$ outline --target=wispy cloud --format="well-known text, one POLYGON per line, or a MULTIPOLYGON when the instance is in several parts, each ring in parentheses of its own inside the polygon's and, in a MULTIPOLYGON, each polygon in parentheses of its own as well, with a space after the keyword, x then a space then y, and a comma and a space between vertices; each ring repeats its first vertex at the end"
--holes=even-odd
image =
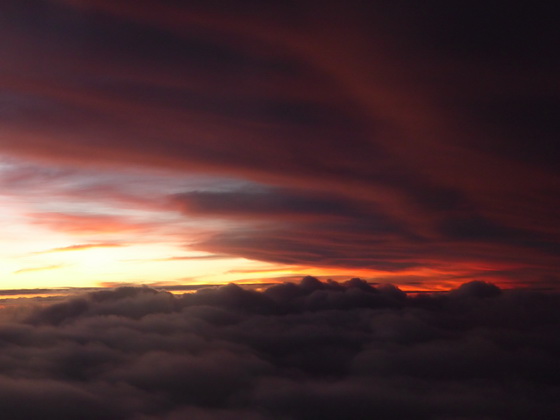
POLYGON ((15 271, 14 274, 19 274, 31 272, 42 271, 50 270, 54 270, 66 267, 67 266, 63 264, 59 264, 57 265, 51 265, 43 266, 29 267, 23 268, 15 271))
POLYGON ((152 228, 160 226, 156 224, 150 224, 146 222, 132 220, 122 217, 109 214, 49 212, 31 213, 28 216, 34 224, 43 225, 58 231, 79 234, 111 234, 115 233, 148 231, 152 228))
POLYGON ((222 254, 212 254, 208 255, 195 255, 173 256, 161 258, 145 259, 128 259, 122 261, 133 262, 161 262, 184 261, 193 261, 216 260, 225 260, 235 258, 230 255, 222 254))
POLYGON ((35 252, 32 254, 45 254, 63 252, 79 251, 84 250, 99 248, 113 248, 125 246, 127 245, 122 243, 106 242, 108 243, 97 243, 81 244, 71 245, 63 247, 54 248, 42 251, 35 252))

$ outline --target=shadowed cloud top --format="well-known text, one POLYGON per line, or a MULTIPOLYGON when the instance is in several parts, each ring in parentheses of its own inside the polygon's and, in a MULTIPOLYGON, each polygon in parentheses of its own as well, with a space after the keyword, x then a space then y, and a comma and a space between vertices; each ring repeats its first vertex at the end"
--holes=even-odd
POLYGON ((243 419, 376 418, 382 419, 521 418, 553 418, 558 411, 558 370, 551 368, 558 363, 558 295, 531 291, 504 291, 489 283, 479 281, 464 284, 448 294, 407 295, 392 285, 374 286, 356 278, 343 282, 322 282, 308 276, 299 283, 276 284, 261 292, 229 285, 179 296, 148 288, 127 287, 74 296, 57 303, 6 308, 0 311, 3 321, 0 327, 0 410, 12 420, 38 417, 110 419, 243 419))

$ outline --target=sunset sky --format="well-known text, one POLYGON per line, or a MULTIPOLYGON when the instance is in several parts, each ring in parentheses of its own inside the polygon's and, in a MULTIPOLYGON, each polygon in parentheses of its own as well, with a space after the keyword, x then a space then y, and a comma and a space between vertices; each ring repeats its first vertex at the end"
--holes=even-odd
POLYGON ((360 277, 371 282, 394 283, 404 290, 446 290, 472 280, 490 281, 502 287, 558 288, 560 251, 559 91, 556 22, 545 1, 533 5, 529 14, 521 6, 476 2, 464 8, 441 1, 330 2, 314 0, 273 2, 248 1, 50 0, 6 0, 0 6, 0 289, 115 286, 121 284, 165 285, 284 281, 308 275, 334 279, 360 277))
POLYGON ((0 0, 0 415, 7 420, 411 420, 552 420, 560 417, 560 66, 560 29, 555 2, 405 0, 0 0))

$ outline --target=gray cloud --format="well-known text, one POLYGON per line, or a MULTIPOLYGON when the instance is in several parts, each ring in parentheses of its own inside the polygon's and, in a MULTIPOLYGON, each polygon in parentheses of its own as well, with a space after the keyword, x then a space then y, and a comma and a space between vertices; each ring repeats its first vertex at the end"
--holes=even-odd
POLYGON ((131 287, 92 292, 54 304, 24 308, 6 317, 0 328, 0 408, 16 420, 47 414, 60 419, 73 418, 86 407, 86 418, 129 419, 181 418, 189 414, 202 419, 327 418, 417 418, 421 419, 553 417, 559 408, 557 384, 560 378, 554 366, 558 363, 558 295, 524 290, 501 290, 489 283, 471 282, 447 294, 408 296, 393 286, 374 286, 358 279, 341 282, 322 282, 307 276, 300 284, 277 284, 261 292, 230 285, 179 296, 152 289, 131 287))

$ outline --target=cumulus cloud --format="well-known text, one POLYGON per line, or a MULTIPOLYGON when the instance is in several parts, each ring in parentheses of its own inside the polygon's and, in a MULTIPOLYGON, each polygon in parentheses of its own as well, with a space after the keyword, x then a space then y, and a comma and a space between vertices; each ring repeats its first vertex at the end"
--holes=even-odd
POLYGON ((233 284, 178 296, 145 287, 128 287, 92 292, 52 304, 28 307, 5 315, 0 330, 0 409, 15 420, 47 415, 58 418, 151 419, 177 419, 191 416, 199 419, 337 418, 424 419, 553 417, 558 410, 560 376, 554 367, 558 362, 559 295, 525 290, 501 290, 488 282, 470 282, 447 294, 407 295, 394 286, 375 286, 356 278, 345 282, 321 281, 309 276, 297 284, 276 284, 263 291, 247 290, 233 284))

